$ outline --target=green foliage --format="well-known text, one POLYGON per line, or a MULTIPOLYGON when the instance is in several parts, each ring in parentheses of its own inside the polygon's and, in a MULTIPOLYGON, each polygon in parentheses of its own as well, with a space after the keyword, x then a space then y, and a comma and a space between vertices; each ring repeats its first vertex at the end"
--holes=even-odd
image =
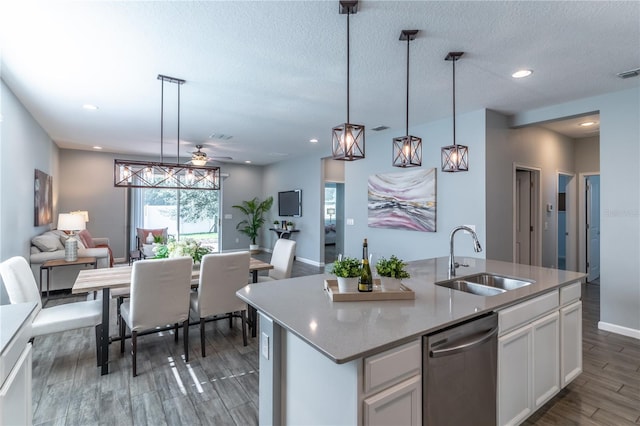
POLYGON ((333 265, 332 273, 339 277, 349 278, 352 277, 360 277, 360 272, 361 262, 359 259, 348 257, 343 257, 342 260, 336 260, 333 265))
POLYGON ((210 249, 206 247, 201 246, 200 242, 190 238, 178 241, 172 238, 170 238, 166 245, 158 245, 154 247, 154 252, 157 258, 165 258, 187 256, 191 256, 194 262, 200 262, 203 256, 210 253, 210 249))
POLYGON ((379 259, 375 266, 378 274, 383 277, 400 278, 410 278, 409 274, 404 268, 407 264, 403 260, 399 259, 394 255, 392 255, 389 260, 383 257, 379 259))
POLYGON ((162 235, 153 235, 154 243, 161 244, 165 243, 164 242, 164 239, 162 235))
POLYGON ((256 197, 248 201, 243 201, 241 205, 234 205, 231 207, 238 209, 248 217, 237 224, 236 229, 248 236, 251 240, 251 244, 256 244, 256 239, 265 221, 264 214, 271 209, 273 202, 273 197, 269 197, 262 202, 256 197))

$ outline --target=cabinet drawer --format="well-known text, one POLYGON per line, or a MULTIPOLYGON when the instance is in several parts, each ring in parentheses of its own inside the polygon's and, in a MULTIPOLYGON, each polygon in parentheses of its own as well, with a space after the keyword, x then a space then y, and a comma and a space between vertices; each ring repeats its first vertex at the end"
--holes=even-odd
POLYGON ((580 281, 575 283, 571 284, 561 288, 560 291, 560 306, 563 306, 578 300, 581 298, 581 285, 580 281))
POLYGON ((367 394, 388 387, 416 374, 420 374, 422 361, 420 340, 415 341, 367 358, 364 361, 364 393, 367 394))
POLYGON ((558 308, 559 303, 558 290, 554 291, 497 312, 499 313, 499 334, 501 335, 508 331, 528 323, 541 316, 553 310, 558 308))
POLYGON ((9 374, 19 358, 27 344, 31 336, 31 319, 29 319, 16 333, 0 356, 0 386, 3 384, 9 374))

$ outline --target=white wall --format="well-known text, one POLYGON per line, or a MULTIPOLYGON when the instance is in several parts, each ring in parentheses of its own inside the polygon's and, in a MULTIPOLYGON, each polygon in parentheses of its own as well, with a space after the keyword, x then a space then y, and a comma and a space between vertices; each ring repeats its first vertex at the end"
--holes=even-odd
POLYGON ((512 123, 517 126, 524 125, 595 111, 600 111, 600 157, 601 191, 601 320, 599 326, 605 329, 634 336, 640 338, 640 237, 640 191, 637 186, 640 181, 640 143, 640 88, 636 88, 578 100, 535 110, 514 116, 512 123))
MULTIPOLYGON (((57 202, 59 189, 58 148, 1 79, 0 82, 0 158, 0 261, 13 256, 22 256, 29 259, 31 238, 49 229, 50 226, 34 227, 34 169, 40 169, 53 177, 53 217, 55 222, 58 210, 57 202)), ((0 295, 0 304, 7 304, 8 300, 3 286, 0 295)))

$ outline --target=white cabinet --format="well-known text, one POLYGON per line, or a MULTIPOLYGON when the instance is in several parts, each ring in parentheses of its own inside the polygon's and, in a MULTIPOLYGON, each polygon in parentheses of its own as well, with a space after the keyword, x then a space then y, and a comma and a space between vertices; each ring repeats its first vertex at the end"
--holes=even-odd
POLYGON ((579 301, 560 309, 561 338, 561 364, 560 371, 561 387, 565 387, 582 372, 582 303, 579 301))
POLYGON ((0 389, 0 425, 32 425, 32 396, 31 392, 32 370, 32 345, 28 343, 10 373, 6 380, 0 389))
POLYGON ((363 414, 363 425, 405 425, 417 426, 422 424, 422 377, 421 373, 422 355, 420 341, 418 340, 367 358, 364 361, 363 402, 362 400, 363 414))
POLYGON ((531 414, 531 391, 532 357, 532 332, 530 326, 525 326, 498 338, 498 425, 517 425, 531 414))
POLYGON ((559 323, 559 314, 557 311, 536 321, 532 325, 533 340, 532 347, 533 351, 532 362, 532 374, 533 412, 540 407, 555 395, 560 389, 559 362, 560 346, 559 323))

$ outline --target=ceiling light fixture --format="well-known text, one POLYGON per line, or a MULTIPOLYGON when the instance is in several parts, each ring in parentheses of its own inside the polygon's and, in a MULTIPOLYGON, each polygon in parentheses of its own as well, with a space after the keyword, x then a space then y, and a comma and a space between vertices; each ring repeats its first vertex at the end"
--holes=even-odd
POLYGON ((588 127, 592 126, 596 124, 596 122, 592 121, 588 121, 586 122, 580 123, 579 125, 583 127, 588 127))
POLYGON ((96 105, 90 104, 84 104, 82 107, 83 109, 91 111, 94 111, 99 109, 96 105))
POLYGON ((455 64, 465 52, 449 52, 445 59, 447 61, 451 61, 453 66, 453 145, 446 146, 441 149, 442 169, 443 172, 453 172, 468 171, 468 147, 466 146, 456 144, 456 114, 455 91, 455 64))
POLYGON ((522 69, 517 71, 512 74, 512 77, 517 79, 522 78, 524 78, 530 76, 533 72, 532 70, 526 69, 522 69))
POLYGON ((317 138, 313 138, 308 142, 313 143, 318 143, 318 139, 317 138))
POLYGON ((349 43, 350 39, 350 14, 357 14, 358 1, 345 1, 343 0, 339 2, 339 14, 347 14, 347 121, 337 126, 332 129, 332 155, 334 160, 352 161, 365 158, 365 129, 364 125, 352 124, 350 122, 349 108, 350 76, 350 47, 349 43))
POLYGON ((101 150, 104 149, 100 146, 93 146, 93 149, 97 150, 101 150))
POLYGON ((409 49, 410 41, 415 39, 419 30, 402 30, 399 40, 407 42, 407 58, 406 81, 406 131, 404 136, 394 138, 392 144, 392 166, 401 168, 421 166, 422 162, 422 139, 416 136, 409 135, 409 68, 409 49))
POLYGON ((220 190, 220 167, 179 163, 180 129, 180 86, 186 82, 184 80, 159 74, 157 79, 161 80, 161 151, 160 162, 136 161, 115 159, 114 164, 114 187, 141 188, 182 189, 211 190, 220 190), (164 82, 172 83, 178 86, 177 95, 177 144, 176 163, 165 163, 163 150, 164 138, 164 82))

